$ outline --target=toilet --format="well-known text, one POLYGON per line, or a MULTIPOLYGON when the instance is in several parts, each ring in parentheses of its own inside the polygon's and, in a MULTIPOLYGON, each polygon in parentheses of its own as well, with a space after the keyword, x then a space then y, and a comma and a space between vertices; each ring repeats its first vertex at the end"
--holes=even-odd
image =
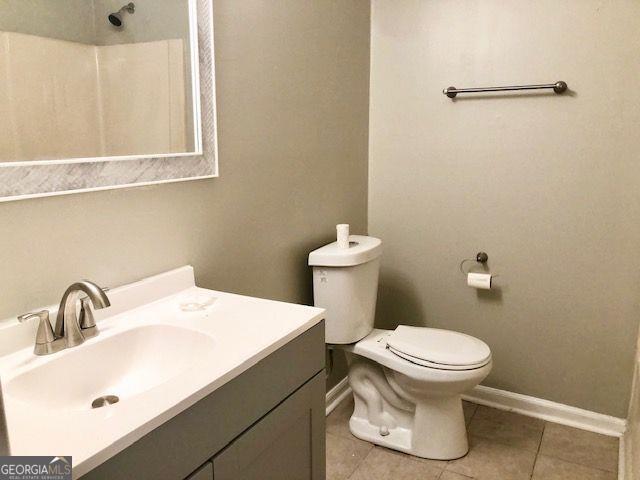
POLYGON ((326 342, 330 348, 345 350, 349 366, 348 380, 354 396, 355 409, 349 423, 352 434, 366 441, 423 458, 446 460, 462 457, 469 451, 462 405, 461 394, 479 384, 489 373, 492 366, 491 351, 483 341, 465 334, 440 329, 399 325, 395 330, 373 329, 382 243, 378 238, 350 234, 348 244, 334 242, 311 252, 308 261, 313 270, 314 304, 325 309, 326 342))

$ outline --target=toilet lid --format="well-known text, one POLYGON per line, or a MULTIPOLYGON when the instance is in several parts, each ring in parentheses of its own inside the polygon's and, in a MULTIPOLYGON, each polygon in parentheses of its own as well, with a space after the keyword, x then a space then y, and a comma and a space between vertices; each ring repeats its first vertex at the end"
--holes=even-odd
POLYGON ((491 352, 487 344, 476 338, 462 333, 439 329, 420 327, 398 326, 387 339, 387 347, 394 353, 414 363, 434 368, 458 370, 478 368, 488 363, 491 357, 491 352))

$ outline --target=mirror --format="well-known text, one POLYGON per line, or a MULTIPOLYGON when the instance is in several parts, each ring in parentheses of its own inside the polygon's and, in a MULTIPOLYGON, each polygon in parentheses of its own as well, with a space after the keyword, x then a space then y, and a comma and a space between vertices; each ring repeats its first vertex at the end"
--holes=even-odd
POLYGON ((197 98, 194 93, 195 52, 197 47, 193 33, 196 22, 189 0, 138 0, 130 3, 120 0, 1 0, 0 5, 0 157, 0 162, 62 161, 103 157, 118 157, 172 155, 198 151, 199 123, 195 115, 197 98))
POLYGON ((217 151, 212 0, 12 0, 0 0, 0 201, 4 201, 82 191, 215 177, 217 173, 217 151))

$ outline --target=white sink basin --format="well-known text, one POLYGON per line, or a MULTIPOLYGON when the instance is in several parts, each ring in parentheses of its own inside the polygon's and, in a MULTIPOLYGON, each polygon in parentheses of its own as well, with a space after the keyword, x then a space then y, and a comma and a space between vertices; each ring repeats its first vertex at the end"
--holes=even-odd
POLYGON ((215 342, 210 336, 196 331, 169 325, 147 325, 124 331, 81 348, 69 349, 65 354, 17 376, 8 382, 5 391, 6 396, 45 409, 86 410, 92 409, 92 401, 101 396, 116 395, 120 403, 160 385, 196 366, 199 359, 205 358, 214 346, 215 342))
MULTIPOLYGON (((324 310, 197 288, 191 266, 178 269, 110 290, 111 307, 94 311, 100 333, 82 344, 50 355, 36 356, 33 352, 36 324, 21 324, 14 320, 0 327, 0 376, 11 455, 52 455, 51 446, 55 446, 55 452, 73 456, 73 478, 80 477, 241 374, 296 337, 321 321, 324 310), (117 403, 92 409, 94 399, 110 395, 120 397, 117 403), (189 308, 196 302, 202 308, 189 308)), ((54 319, 56 306, 48 306, 50 310, 54 319)))

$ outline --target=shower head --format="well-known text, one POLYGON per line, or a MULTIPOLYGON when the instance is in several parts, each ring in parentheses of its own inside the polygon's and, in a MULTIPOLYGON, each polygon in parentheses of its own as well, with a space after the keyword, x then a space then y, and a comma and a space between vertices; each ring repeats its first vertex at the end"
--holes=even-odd
POLYGON ((120 28, 123 24, 123 13, 135 14, 135 5, 133 2, 124 6, 117 12, 112 13, 108 15, 108 19, 111 24, 116 27, 120 28))

